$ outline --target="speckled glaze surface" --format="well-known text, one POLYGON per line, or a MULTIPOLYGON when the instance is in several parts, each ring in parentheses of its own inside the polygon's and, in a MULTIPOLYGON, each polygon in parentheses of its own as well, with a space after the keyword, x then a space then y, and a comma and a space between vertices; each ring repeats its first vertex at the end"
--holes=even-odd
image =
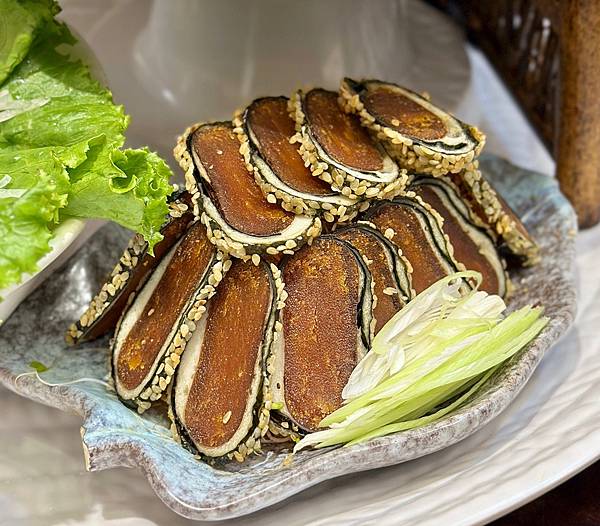
POLYGON ((222 519, 242 515, 269 506, 321 481, 345 474, 404 462, 444 448, 472 434, 501 412, 520 391, 547 350, 566 330, 573 319, 576 307, 574 276, 574 242, 576 223, 573 211, 553 180, 548 177, 519 169, 499 159, 488 157, 482 163, 482 168, 524 220, 542 247, 542 263, 535 268, 519 270, 512 277, 518 289, 510 303, 511 308, 527 303, 544 305, 551 322, 535 342, 492 378, 484 391, 466 407, 433 425, 377 439, 349 448, 300 452, 289 465, 282 465, 287 453, 268 453, 240 466, 236 463, 209 465, 198 461, 171 440, 163 413, 150 411, 141 417, 124 406, 100 384, 87 382, 55 387, 45 385, 32 376, 17 376, 32 369, 28 366, 34 359, 50 367, 42 376, 47 383, 62 383, 81 378, 104 379, 107 369, 107 339, 72 349, 64 345, 63 334, 68 324, 79 315, 127 241, 129 234, 114 226, 105 227, 60 270, 22 304, 0 329, 0 381, 15 392, 43 403, 83 415, 82 442, 88 469, 99 470, 117 466, 128 466, 143 470, 159 497, 176 512, 193 519, 222 519))

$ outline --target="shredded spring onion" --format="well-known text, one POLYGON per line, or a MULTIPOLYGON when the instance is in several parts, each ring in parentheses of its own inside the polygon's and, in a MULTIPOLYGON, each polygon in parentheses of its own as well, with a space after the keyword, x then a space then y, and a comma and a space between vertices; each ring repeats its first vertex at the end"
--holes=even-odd
POLYGON ((431 423, 446 415, 471 400, 497 368, 534 339, 547 323, 541 308, 524 307, 503 317, 506 306, 501 297, 476 290, 481 282, 481 275, 471 270, 454 274, 437 282, 420 294, 392 318, 375 337, 370 351, 356 367, 342 393, 345 404, 322 421, 320 426, 329 428, 307 435, 295 446, 294 452, 308 446, 321 447, 344 444, 349 445, 373 438, 431 423), (467 283, 475 284, 472 289, 467 283))

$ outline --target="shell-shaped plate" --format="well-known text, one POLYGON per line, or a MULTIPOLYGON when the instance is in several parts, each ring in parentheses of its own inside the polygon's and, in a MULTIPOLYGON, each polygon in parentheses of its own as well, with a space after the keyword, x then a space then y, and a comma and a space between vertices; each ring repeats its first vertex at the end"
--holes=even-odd
POLYGON ((68 347, 63 340, 64 329, 85 307, 96 284, 112 267, 128 237, 125 231, 111 224, 100 231, 63 267, 30 296, 0 328, 0 358, 0 382, 22 395, 82 416, 82 434, 87 467, 94 471, 120 466, 133 467, 142 471, 164 503, 181 515, 197 520, 222 519, 239 516, 267 507, 320 482, 343 475, 404 462, 452 445, 482 428, 509 405, 523 387, 550 346, 566 331, 573 319, 576 307, 575 268, 574 264, 576 220, 573 210, 553 179, 514 167, 498 159, 490 159, 481 166, 505 198, 525 220, 526 226, 540 243, 541 260, 538 266, 519 269, 512 274, 517 290, 509 302, 510 309, 528 303, 543 305, 550 322, 536 341, 503 368, 468 406, 436 423, 422 428, 380 438, 354 447, 331 450, 303 451, 290 463, 284 464, 287 452, 272 453, 240 467, 236 461, 214 466, 199 461, 171 439, 167 419, 160 420, 150 411, 139 417, 102 386, 89 382, 54 388, 44 385, 31 376, 15 379, 19 374, 30 370, 29 365, 34 359, 52 367, 41 376, 48 382, 63 382, 84 377, 103 378, 106 373, 107 342, 103 340, 76 348, 68 347))

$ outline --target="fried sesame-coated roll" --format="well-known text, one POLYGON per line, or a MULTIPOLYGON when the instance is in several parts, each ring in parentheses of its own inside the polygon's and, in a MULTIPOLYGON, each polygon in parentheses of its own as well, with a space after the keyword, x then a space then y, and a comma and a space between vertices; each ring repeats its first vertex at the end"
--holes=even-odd
POLYGON ((290 212, 267 200, 252 174, 248 172, 232 122, 217 122, 191 126, 179 140, 174 153, 185 172, 186 188, 191 192, 196 212, 207 229, 209 239, 222 251, 247 260, 251 254, 290 252, 320 234, 320 218, 290 212))
POLYGON ((359 116, 363 125, 372 131, 386 146, 399 165, 412 171, 437 175, 443 175, 450 172, 457 173, 480 154, 485 142, 485 136, 476 128, 462 122, 424 97, 412 91, 392 83, 375 80, 366 80, 356 81, 345 77, 341 84, 340 93, 345 110, 349 113, 359 116))
POLYGON ((458 173, 450 175, 451 180, 458 188, 462 196, 471 206, 483 223, 490 226, 497 237, 500 250, 510 261, 529 266, 539 262, 539 248, 520 219, 508 204, 485 177, 479 168, 477 160, 458 173))
POLYGON ((390 198, 402 191, 406 183, 406 174, 404 170, 400 170, 381 143, 375 140, 360 124, 359 120, 356 116, 345 113, 339 104, 337 93, 319 88, 315 88, 305 93, 301 91, 295 93, 290 102, 290 112, 296 122, 297 133, 292 140, 300 144, 299 150, 305 162, 311 169, 313 174, 330 184, 332 188, 346 196, 357 199, 374 198, 390 198))
POLYGON ((397 246, 409 262, 413 270, 412 275, 412 285, 417 294, 421 292, 437 281, 461 269, 459 263, 453 258, 453 248, 447 236, 443 233, 441 217, 428 205, 412 192, 408 192, 406 196, 398 197, 392 201, 384 201, 371 208, 365 215, 365 219, 373 223, 377 228, 381 232, 397 246))
POLYGON ((481 289, 491 294, 497 294, 504 297, 508 290, 508 278, 505 268, 505 262, 498 252, 489 230, 477 226, 473 213, 468 204, 463 201, 454 186, 440 179, 431 177, 416 177, 410 188, 443 217, 443 232, 448 235, 454 249, 454 256, 468 269, 480 272, 482 276, 481 289))
POLYGON ((148 249, 148 244, 139 233, 132 238, 107 280, 92 300, 86 310, 79 319, 69 327, 66 336, 67 343, 74 344, 96 339, 113 330, 132 296, 143 284, 162 259, 185 232, 194 218, 191 206, 191 196, 186 192, 179 192, 170 199, 169 208, 169 216, 160 231, 164 238, 155 246, 151 255, 148 249))
POLYGON ((196 222, 162 260, 120 320, 112 345, 112 373, 116 391, 121 400, 134 402, 140 411, 147 409, 153 401, 159 400, 169 384, 179 362, 179 358, 205 309, 205 304, 231 263, 223 260, 223 256, 207 238, 204 226, 196 222))
POLYGON ((258 265, 237 260, 225 276, 216 293, 208 302, 206 311, 186 348, 169 395, 170 416, 173 423, 172 429, 176 437, 190 451, 210 457, 218 457, 228 454, 241 461, 248 453, 260 450, 261 437, 268 424, 268 408, 261 406, 263 398, 264 364, 272 342, 278 299, 279 270, 263 262, 258 265))
POLYGON ((327 221, 341 220, 346 222, 355 211, 358 200, 343 195, 333 190, 328 183, 314 176, 299 154, 297 145, 291 143, 290 139, 295 133, 295 122, 288 113, 288 97, 266 97, 255 100, 242 112, 237 113, 234 119, 235 131, 241 143, 241 150, 248 169, 254 176, 269 202, 278 202, 286 210, 301 214, 312 214, 320 211, 327 221))
POLYGON ((361 255, 366 262, 373 279, 376 300, 373 313, 376 320, 375 334, 414 296, 411 283, 412 270, 410 264, 398 249, 373 226, 365 222, 360 222, 356 224, 336 230, 334 236, 350 243, 361 255))
POLYGON ((350 244, 331 236, 322 236, 310 245, 304 247, 283 263, 282 273, 286 296, 268 366, 273 405, 279 408, 279 414, 300 430, 309 432, 318 429, 320 420, 342 405, 342 391, 353 369, 369 348, 373 328, 372 319, 372 280, 367 267, 361 256, 350 244))

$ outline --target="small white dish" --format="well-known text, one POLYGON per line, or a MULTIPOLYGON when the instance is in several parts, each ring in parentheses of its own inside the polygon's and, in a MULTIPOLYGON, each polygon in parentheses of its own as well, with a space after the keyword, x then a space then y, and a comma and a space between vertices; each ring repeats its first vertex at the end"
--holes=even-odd
POLYGON ((12 313, 23 300, 41 284, 44 280, 64 263, 104 222, 95 220, 86 221, 78 219, 68 219, 60 224, 56 229, 53 237, 50 242, 52 250, 37 262, 39 270, 35 274, 26 275, 20 283, 0 290, 0 325, 12 313))

